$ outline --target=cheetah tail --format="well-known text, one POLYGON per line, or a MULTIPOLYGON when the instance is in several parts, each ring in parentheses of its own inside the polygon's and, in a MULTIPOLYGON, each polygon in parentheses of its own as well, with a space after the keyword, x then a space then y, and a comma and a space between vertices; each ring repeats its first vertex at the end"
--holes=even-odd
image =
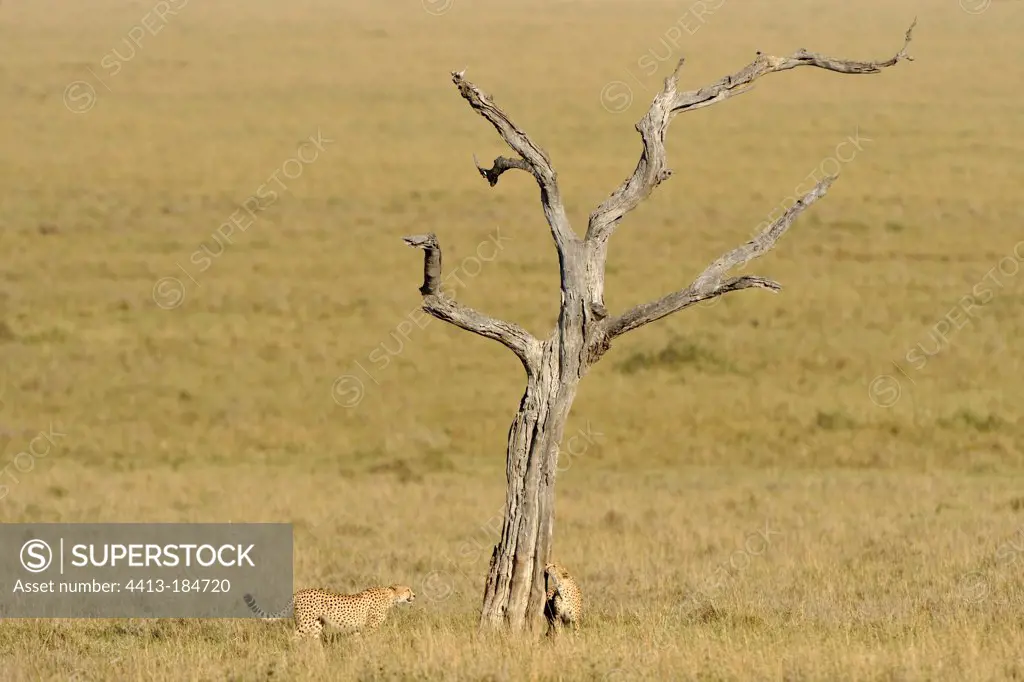
POLYGON ((267 618, 274 619, 283 617, 292 610, 294 602, 294 597, 290 599, 284 608, 276 613, 270 614, 261 609, 256 603, 252 595, 247 593, 242 597, 249 608, 257 615, 263 618, 267 618))

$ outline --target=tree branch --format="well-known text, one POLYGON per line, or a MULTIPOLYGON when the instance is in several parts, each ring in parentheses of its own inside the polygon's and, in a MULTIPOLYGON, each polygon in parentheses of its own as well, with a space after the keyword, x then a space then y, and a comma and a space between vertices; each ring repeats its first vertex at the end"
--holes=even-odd
POLYGON ((482 169, 474 154, 474 161, 480 174, 489 181, 490 187, 496 185, 500 175, 511 168, 531 172, 541 189, 541 202, 555 242, 560 254, 564 254, 567 246, 579 239, 571 227, 561 200, 557 182, 557 175, 547 154, 494 103, 492 98, 463 77, 463 72, 452 72, 453 81, 473 109, 491 123, 505 142, 517 153, 519 158, 497 157, 491 169, 482 169))
POLYGON ((665 79, 664 89, 654 98, 648 113, 635 125, 644 142, 641 157, 632 176, 625 181, 590 215, 586 239, 602 249, 623 217, 651 194, 655 187, 672 175, 672 171, 668 168, 664 141, 668 125, 676 114, 705 107, 751 90, 753 81, 767 74, 788 70, 801 66, 812 66, 843 74, 874 74, 903 60, 914 60, 907 52, 916 18, 906 32, 904 45, 894 57, 885 61, 871 62, 836 59, 801 49, 789 57, 781 58, 759 53, 754 61, 739 71, 699 90, 677 93, 678 74, 685 60, 681 59, 672 75, 665 79))
POLYGON ((700 302, 734 291, 750 288, 763 288, 775 293, 782 289, 778 282, 755 276, 744 276, 721 281, 729 270, 759 257, 770 250, 798 216, 809 206, 826 194, 836 177, 829 175, 802 197, 780 217, 768 226, 752 240, 726 253, 711 264, 685 289, 671 293, 655 301, 638 305, 608 322, 607 337, 609 341, 619 335, 665 317, 700 302))
POLYGON ((515 159, 501 156, 496 158, 492 168, 486 169, 482 167, 474 154, 474 161, 480 174, 486 179, 492 187, 496 185, 501 174, 508 170, 515 169, 531 172, 531 168, 527 162, 520 158, 515 159))
POLYGON ((457 302, 441 291, 441 248, 434 233, 403 237, 404 241, 410 246, 424 250, 424 281, 419 290, 423 297, 423 310, 432 316, 465 330, 499 342, 514 352, 521 360, 528 373, 532 373, 539 361, 541 344, 537 339, 516 324, 490 317, 457 302))

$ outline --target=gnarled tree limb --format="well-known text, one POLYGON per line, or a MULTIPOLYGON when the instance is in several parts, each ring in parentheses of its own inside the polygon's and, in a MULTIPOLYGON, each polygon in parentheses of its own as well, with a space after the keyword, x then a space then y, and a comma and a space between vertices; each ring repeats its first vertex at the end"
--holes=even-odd
POLYGON ((568 245, 579 240, 571 227, 561 200, 557 182, 557 175, 547 154, 498 107, 490 96, 465 79, 462 72, 453 72, 452 77, 461 94, 469 103, 473 109, 491 123, 506 143, 518 154, 519 158, 498 157, 491 169, 485 169, 474 159, 478 170, 491 186, 495 185, 503 172, 512 169, 526 170, 533 175, 541 189, 541 202, 555 242, 560 254, 564 254, 568 245))
POLYGON ((788 70, 801 66, 813 66, 838 73, 851 74, 874 74, 903 60, 914 60, 907 52, 916 18, 906 32, 904 45, 895 56, 888 60, 875 62, 836 59, 801 49, 789 57, 781 58, 759 53, 753 62, 739 71, 699 90, 677 93, 678 74, 685 60, 680 60, 673 74, 665 79, 664 89, 654 98, 648 113, 635 125, 642 138, 643 150, 635 171, 623 184, 590 215, 586 240, 594 244, 603 258, 605 244, 623 217, 647 198, 658 184, 670 177, 671 172, 668 168, 664 141, 668 125, 676 114, 704 107, 750 91, 753 81, 767 74, 788 70))
POLYGON ((540 342, 528 332, 515 324, 485 315, 469 307, 461 305, 444 293, 441 288, 441 248, 434 233, 403 237, 404 241, 410 246, 424 250, 424 281, 419 290, 423 297, 423 310, 432 316, 465 330, 499 342, 514 352, 520 359, 529 374, 534 371, 539 361, 541 350, 540 342))
POLYGON ((500 176, 507 170, 516 169, 531 172, 530 165, 524 160, 520 158, 514 159, 500 156, 495 159, 493 166, 489 169, 482 168, 474 153, 474 161, 480 174, 486 179, 492 187, 496 185, 500 176))
POLYGON ((764 288, 774 293, 782 289, 778 283, 761 277, 745 276, 721 281, 729 270, 744 264, 768 252, 794 221, 806 208, 825 195, 836 178, 829 175, 803 196, 781 216, 767 227, 752 240, 728 252, 713 262, 685 289, 671 293, 655 301, 639 305, 608 321, 607 336, 609 341, 615 337, 684 309, 694 304, 734 291, 750 288, 764 288))

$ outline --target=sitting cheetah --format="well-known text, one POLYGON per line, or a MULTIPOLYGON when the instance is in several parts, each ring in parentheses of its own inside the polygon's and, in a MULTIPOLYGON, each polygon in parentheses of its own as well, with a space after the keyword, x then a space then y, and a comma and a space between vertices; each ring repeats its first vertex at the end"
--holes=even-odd
POLYGON ((560 633, 563 624, 571 624, 575 635, 579 632, 579 625, 582 614, 582 601, 581 592, 575 580, 563 566, 555 563, 550 563, 545 566, 545 574, 547 587, 544 614, 549 625, 548 634, 560 633))
POLYGON ((274 619, 284 617, 294 606, 294 617, 296 628, 293 639, 308 637, 319 639, 325 623, 347 632, 355 631, 357 635, 362 630, 376 630, 385 620, 388 612, 393 605, 404 602, 411 603, 416 599, 413 590, 405 585, 392 585, 388 587, 374 587, 352 595, 338 593, 327 589, 311 588, 298 591, 281 611, 270 615, 259 608, 250 593, 242 597, 250 609, 260 617, 274 619))

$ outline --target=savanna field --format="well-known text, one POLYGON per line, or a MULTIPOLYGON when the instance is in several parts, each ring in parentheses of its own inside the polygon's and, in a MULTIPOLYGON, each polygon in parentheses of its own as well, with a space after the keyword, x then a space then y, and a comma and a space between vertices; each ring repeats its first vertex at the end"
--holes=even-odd
POLYGON ((1024 43, 1024 4, 1013 0, 815 1, 497 0, 294 1, 4 0, 0 6, 0 358, 0 517, 5 522, 293 522, 295 583, 352 592, 377 584, 408 583, 419 596, 361 643, 332 636, 321 650, 290 645, 290 623, 237 620, 8 619, 0 622, 0 676, 5 680, 999 680, 1024 678, 1024 425, 1021 421, 1024 318, 1024 43), (489 554, 501 528, 507 432, 525 387, 522 366, 506 348, 420 314, 423 259, 401 237, 436 231, 457 300, 547 337, 559 308, 557 257, 532 178, 510 172, 492 189, 472 165, 512 153, 450 82, 461 69, 552 157, 575 231, 582 236, 589 212, 634 170, 641 146, 634 126, 681 56, 680 90, 698 89, 742 68, 760 51, 784 57, 802 48, 845 59, 882 60, 895 54, 916 15, 911 61, 862 77, 803 68, 765 76, 750 93, 675 118, 666 139, 673 176, 625 220, 611 241, 605 302, 611 314, 678 289, 827 173, 840 174, 827 196, 805 211, 772 251, 745 270, 781 282, 783 292, 739 291, 624 335, 584 379, 561 446, 553 556, 579 579, 587 610, 579 638, 554 642, 476 634, 489 554), (256 217, 226 237, 216 231, 248 201, 256 217), (52 439, 43 456, 18 457, 42 431, 52 439))

